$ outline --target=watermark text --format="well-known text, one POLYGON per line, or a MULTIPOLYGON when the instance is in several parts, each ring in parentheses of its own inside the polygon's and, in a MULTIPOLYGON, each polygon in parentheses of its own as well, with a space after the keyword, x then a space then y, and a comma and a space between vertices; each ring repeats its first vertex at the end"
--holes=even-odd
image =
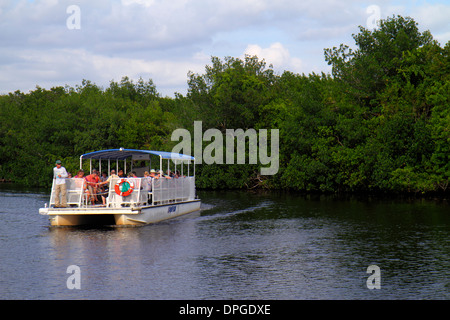
POLYGON ((81 29, 81 10, 79 6, 77 5, 71 5, 67 7, 66 12, 66 13, 71 15, 66 19, 66 25, 69 30, 77 30, 81 29))
MULTIPOLYGON (((278 172, 279 166, 279 129, 271 129, 269 135, 269 130, 260 128, 257 132, 255 129, 226 129, 225 135, 219 129, 208 129, 203 134, 202 121, 194 121, 194 156, 198 164, 206 163, 207 164, 245 164, 248 157, 248 164, 261 164, 267 167, 261 167, 260 171, 261 175, 274 175, 278 172), (270 156, 268 150, 268 141, 270 138, 270 156), (203 148, 203 142, 211 142, 203 148)), ((180 141, 172 150, 171 152, 191 155, 191 149, 192 141, 191 133, 186 129, 176 129, 172 134, 171 141, 180 141)))
POLYGON ((367 269, 367 274, 371 274, 368 278, 366 282, 367 288, 371 290, 376 289, 381 289, 381 272, 380 268, 376 265, 370 265, 367 269))

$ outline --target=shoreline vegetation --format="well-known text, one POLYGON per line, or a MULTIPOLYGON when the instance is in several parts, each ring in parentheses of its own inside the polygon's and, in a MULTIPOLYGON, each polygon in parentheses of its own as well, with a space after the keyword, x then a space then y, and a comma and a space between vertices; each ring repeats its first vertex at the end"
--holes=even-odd
MULTIPOLYGON (((342 45, 324 50, 325 59, 332 67, 332 74, 295 74, 289 71, 277 74, 256 56, 247 56, 243 59, 228 57, 223 59, 212 57, 203 74, 188 73, 188 88, 186 96, 176 93, 174 98, 160 96, 152 80, 135 82, 124 76, 120 82, 111 81, 109 87, 103 89, 87 79, 75 87, 61 86, 47 90, 39 87, 27 93, 18 91, 0 96, 0 179, 31 187, 50 187, 54 161, 59 158, 73 175, 78 168, 80 155, 91 151, 121 147, 133 149, 171 150, 179 141, 171 141, 172 132, 181 127, 193 133, 195 121, 202 121, 203 129, 216 128, 224 134, 227 129, 279 129, 279 171, 273 176, 260 176, 261 164, 211 164, 196 165, 197 189, 286 190, 290 191, 331 194, 370 194, 430 196, 449 199, 450 190, 450 41, 442 47, 428 31, 421 32, 413 18, 397 16, 381 20, 378 29, 368 30, 363 27, 353 36, 355 46, 342 45)), ((212 142, 202 142, 204 148, 212 142)))

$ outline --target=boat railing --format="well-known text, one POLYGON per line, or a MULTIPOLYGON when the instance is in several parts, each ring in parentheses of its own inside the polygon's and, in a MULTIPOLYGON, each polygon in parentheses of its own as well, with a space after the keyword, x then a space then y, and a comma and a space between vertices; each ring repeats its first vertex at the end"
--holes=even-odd
MULTIPOLYGON (((85 193, 85 179, 77 178, 72 178, 68 179, 65 179, 66 189, 66 197, 68 205, 74 205, 81 206, 83 202, 83 196, 85 193)), ((55 181, 54 179, 52 186, 50 200, 50 206, 55 205, 55 181)))
POLYGON ((164 177, 156 179, 156 178, 145 177, 143 178, 125 178, 113 179, 111 180, 107 202, 108 207, 134 206, 143 205, 158 205, 193 200, 195 197, 195 177, 164 178, 164 177), (126 181, 133 185, 133 192, 126 196, 117 194, 114 186, 122 180, 126 181))
MULTIPOLYGON (((140 206, 145 205, 159 205, 192 200, 195 199, 195 177, 191 176, 189 177, 167 178, 163 177, 158 179, 146 177, 142 178, 112 178, 109 184, 109 190, 102 195, 107 196, 106 203, 106 207, 140 206), (132 192, 127 195, 119 195, 116 191, 115 186, 123 181, 128 182, 133 188, 132 192)), ((75 206, 80 208, 89 206, 90 202, 88 198, 89 195, 87 191, 85 179, 74 178, 65 179, 67 205, 73 207, 75 206)), ((50 206, 55 205, 55 180, 52 186, 50 200, 50 206)), ((100 191, 94 196, 101 196, 100 191)))
POLYGON ((164 204, 176 202, 193 200, 195 197, 195 177, 180 177, 178 178, 173 178, 169 179, 165 178, 153 179, 152 182, 152 205, 160 204, 164 204))
POLYGON ((147 202, 148 198, 146 192, 141 189, 142 182, 142 178, 113 178, 110 182, 109 191, 107 201, 107 207, 116 207, 136 205, 141 205, 147 202), (117 194, 115 188, 116 184, 120 184, 122 182, 127 182, 130 186, 132 188, 132 192, 128 195, 121 195, 117 194))

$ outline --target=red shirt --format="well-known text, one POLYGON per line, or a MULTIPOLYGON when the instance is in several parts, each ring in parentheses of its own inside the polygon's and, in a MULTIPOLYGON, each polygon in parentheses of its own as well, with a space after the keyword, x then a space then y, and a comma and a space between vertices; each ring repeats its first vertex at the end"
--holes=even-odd
POLYGON ((86 176, 85 180, 89 183, 87 184, 92 186, 94 183, 98 183, 99 181, 99 177, 96 175, 92 174, 87 176, 86 176))

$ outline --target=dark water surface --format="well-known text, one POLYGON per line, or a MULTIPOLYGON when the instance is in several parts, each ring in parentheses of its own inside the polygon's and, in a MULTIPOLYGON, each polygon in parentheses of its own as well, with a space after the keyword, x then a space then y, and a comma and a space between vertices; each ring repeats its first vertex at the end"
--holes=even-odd
POLYGON ((339 199, 323 196, 304 196, 289 194, 256 194, 244 192, 198 192, 203 201, 202 211, 162 223, 136 228, 58 228, 50 227, 47 218, 38 214, 38 210, 48 199, 47 192, 27 191, 2 185, 0 189, 0 299, 270 299, 450 299, 450 206, 444 201, 413 200, 339 199), (372 264, 381 269, 381 289, 369 290, 366 283, 369 276, 367 269, 372 264), (68 289, 67 282, 72 273, 67 273, 67 268, 72 265, 79 266, 80 289, 68 289))

